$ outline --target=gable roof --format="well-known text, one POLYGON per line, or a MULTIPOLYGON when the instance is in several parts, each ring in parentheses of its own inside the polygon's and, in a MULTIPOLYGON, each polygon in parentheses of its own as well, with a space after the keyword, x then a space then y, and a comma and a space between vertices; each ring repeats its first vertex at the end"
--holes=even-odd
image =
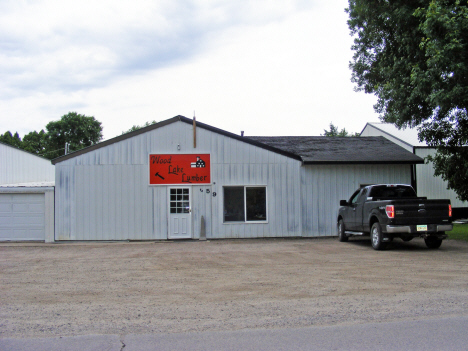
POLYGON ((55 179, 55 167, 52 165, 50 160, 8 144, 2 143, 0 141, 0 184, 12 184, 30 182, 53 182, 55 179))
POLYGON ((3 143, 5 142, 0 142, 0 146, 3 147, 14 149, 14 150, 25 153, 43 160, 51 162, 50 161, 50 159, 48 159, 45 157, 25 150, 9 144, 3 143))
MULTIPOLYGON (((52 160, 52 163, 55 164, 66 160, 86 153, 136 136, 165 126, 180 121, 191 125, 193 124, 193 120, 183 116, 179 115, 169 119, 122 135, 71 153, 67 155, 61 156, 52 160)), ((268 145, 257 142, 227 131, 196 121, 196 127, 200 128, 238 140, 282 155, 301 161, 299 156, 284 150, 278 149, 268 145)))
POLYGON ((248 137, 251 139, 295 154, 300 156, 304 164, 417 164, 424 163, 423 159, 417 156, 383 137, 342 137, 310 136, 288 136, 286 137, 248 137))
MULTIPOLYGON (((304 137, 247 137, 238 135, 197 121, 196 126, 225 136, 298 160, 306 164, 333 164, 337 163, 348 164, 363 164, 370 163, 375 164, 382 163, 407 164, 423 163, 422 159, 382 137, 360 138, 304 137)), ((55 164, 86 153, 133 137, 179 121, 192 125, 194 120, 179 115, 172 118, 111 139, 54 159, 51 163, 55 164)))
POLYGON ((390 123, 386 123, 368 122, 361 133, 361 135, 368 126, 374 128, 382 133, 382 134, 390 136, 411 147, 415 146, 419 146, 423 147, 428 145, 424 142, 419 141, 418 135, 418 131, 416 129, 408 128, 403 129, 399 129, 394 125, 390 123))

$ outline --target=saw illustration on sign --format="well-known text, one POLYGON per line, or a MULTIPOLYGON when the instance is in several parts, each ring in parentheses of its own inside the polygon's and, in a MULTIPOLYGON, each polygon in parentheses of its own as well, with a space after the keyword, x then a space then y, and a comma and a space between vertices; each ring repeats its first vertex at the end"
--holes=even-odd
POLYGON ((210 154, 150 154, 149 159, 150 185, 185 184, 211 184, 210 154))

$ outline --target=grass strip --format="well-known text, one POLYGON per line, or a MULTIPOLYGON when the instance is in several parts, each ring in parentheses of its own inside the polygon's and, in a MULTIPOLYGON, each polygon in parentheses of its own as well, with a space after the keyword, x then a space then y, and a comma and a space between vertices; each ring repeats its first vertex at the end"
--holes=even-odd
POLYGON ((461 224, 454 223, 453 226, 453 230, 445 233, 447 234, 449 239, 458 240, 468 241, 468 225, 467 223, 461 224))

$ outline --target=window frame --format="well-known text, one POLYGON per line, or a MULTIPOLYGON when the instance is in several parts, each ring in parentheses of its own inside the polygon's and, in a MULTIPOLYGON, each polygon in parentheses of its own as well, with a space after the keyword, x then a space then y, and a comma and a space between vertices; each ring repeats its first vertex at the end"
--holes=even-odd
POLYGON ((221 209, 223 224, 231 225, 234 224, 266 224, 269 222, 268 199, 268 187, 265 185, 226 185, 221 188, 223 189, 222 194, 222 204, 221 209), (224 221, 225 194, 224 189, 232 187, 243 187, 243 195, 244 217, 244 221, 224 221), (265 188, 265 210, 266 220, 261 220, 253 221, 247 220, 247 188, 265 188))

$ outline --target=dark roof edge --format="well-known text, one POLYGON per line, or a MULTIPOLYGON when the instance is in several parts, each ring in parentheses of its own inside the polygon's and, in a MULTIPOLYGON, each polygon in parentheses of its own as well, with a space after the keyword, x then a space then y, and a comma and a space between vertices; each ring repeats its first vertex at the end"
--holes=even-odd
POLYGON ((373 127, 383 133, 390 136, 395 139, 411 147, 413 147, 415 146, 411 144, 399 138, 398 138, 392 134, 381 129, 377 127, 371 123, 367 122, 365 127, 364 128, 361 132, 360 137, 365 128, 369 125, 373 127))
MULTIPOLYGON (((147 132, 173 123, 179 121, 189 124, 193 124, 193 120, 183 116, 179 115, 158 123, 115 137, 99 143, 57 158, 52 160, 52 164, 55 164, 98 149, 136 136, 147 132)), ((298 155, 281 150, 249 139, 211 126, 197 121, 196 126, 246 143, 265 149, 302 162, 302 158, 298 155)))
POLYGON ((35 154, 31 152, 17 147, 3 142, 0 142, 0 144, 10 147, 17 150, 22 151, 26 153, 37 157, 45 160, 50 162, 51 160, 43 156, 35 154))
POLYGON ((374 164, 403 164, 407 165, 420 164, 424 164, 424 159, 419 159, 421 160, 407 161, 304 161, 305 166, 306 165, 333 165, 340 164, 344 165, 348 164, 352 165, 361 164, 367 165, 374 164))

